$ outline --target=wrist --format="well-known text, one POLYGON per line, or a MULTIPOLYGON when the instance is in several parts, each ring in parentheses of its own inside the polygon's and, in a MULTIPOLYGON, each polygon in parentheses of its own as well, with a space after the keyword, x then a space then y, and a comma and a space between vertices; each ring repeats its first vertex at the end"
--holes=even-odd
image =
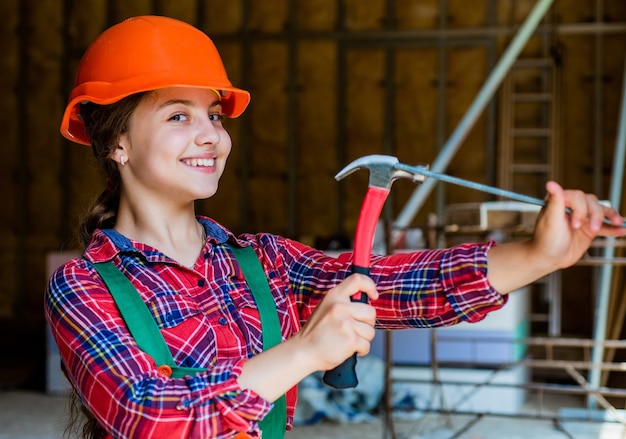
POLYGON ((492 286, 503 295, 529 284, 559 268, 554 258, 542 251, 535 241, 531 240, 513 242, 507 243, 491 248, 488 253, 488 279, 492 286))

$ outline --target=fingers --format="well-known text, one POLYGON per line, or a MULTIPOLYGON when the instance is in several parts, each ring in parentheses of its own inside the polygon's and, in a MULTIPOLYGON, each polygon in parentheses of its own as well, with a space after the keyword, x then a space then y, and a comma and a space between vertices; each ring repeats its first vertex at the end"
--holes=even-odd
POLYGON ((362 322, 358 322, 354 324, 353 329, 357 337, 356 342, 354 349, 355 353, 360 356, 364 356, 368 354, 371 346, 371 342, 375 336, 376 333, 373 324, 374 323, 370 324, 362 322))
POLYGON ((565 191, 558 183, 551 181, 546 184, 546 188, 548 192, 548 202, 546 210, 557 217, 564 216, 568 207, 569 209, 569 220, 570 224, 573 229, 579 229, 588 219, 591 220, 590 214, 593 213, 593 200, 587 200, 587 194, 581 191, 573 190, 565 191))
POLYGON ((620 228, 624 228, 624 217, 618 213, 615 209, 607 207, 605 209, 605 217, 608 218, 612 225, 613 225, 620 228))
POLYGON ((349 299, 358 294, 366 294, 370 300, 376 300, 378 297, 378 292, 372 279, 365 275, 361 274, 352 274, 334 288, 330 290, 325 301, 325 306, 329 307, 328 312, 334 315, 336 319, 346 324, 350 322, 361 322, 370 326, 374 325, 376 316, 375 309, 367 303, 353 302, 349 299))
POLYGON ((358 293, 366 294, 370 300, 375 300, 379 297, 374 282, 368 276, 360 274, 352 274, 326 293, 326 297, 322 300, 306 323, 296 336, 308 345, 306 351, 309 355, 313 355, 314 361, 320 365, 318 370, 327 370, 336 366, 353 354, 366 355, 370 349, 370 343, 375 335, 376 309, 368 303, 352 302, 349 298, 358 293))
POLYGON ((570 226, 574 229, 586 228, 594 235, 598 234, 603 228, 604 221, 608 218, 611 223, 616 226, 622 227, 623 223, 623 219, 619 213, 613 209, 602 204, 595 195, 582 192, 578 190, 565 190, 557 183, 552 181, 547 183, 546 188, 548 192, 548 204, 545 210, 551 212, 555 215, 562 215, 559 211, 569 208, 569 220, 570 226))

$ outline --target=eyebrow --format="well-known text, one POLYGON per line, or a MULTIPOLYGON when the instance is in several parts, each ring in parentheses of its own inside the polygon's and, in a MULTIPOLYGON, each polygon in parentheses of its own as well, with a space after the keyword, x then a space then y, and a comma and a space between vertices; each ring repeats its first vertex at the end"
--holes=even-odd
MULTIPOLYGON (((171 105, 180 104, 187 106, 193 107, 197 106, 195 102, 191 100, 183 99, 171 99, 164 102, 160 105, 159 104, 159 109, 161 109, 171 105)), ((221 100, 215 100, 209 107, 209 108, 213 108, 214 107, 222 104, 221 100)))

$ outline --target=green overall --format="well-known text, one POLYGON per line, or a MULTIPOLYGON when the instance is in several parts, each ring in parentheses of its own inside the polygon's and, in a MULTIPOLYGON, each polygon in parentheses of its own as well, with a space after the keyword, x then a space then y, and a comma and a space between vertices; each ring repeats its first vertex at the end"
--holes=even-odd
MULTIPOLYGON (((172 378, 179 378, 207 370, 203 368, 180 367, 176 365, 159 329, 142 298, 128 279, 110 262, 93 264, 107 286, 130 332, 135 339, 140 349, 152 356, 160 370, 171 371, 172 378)), ((229 248, 234 254, 241 268, 259 310, 261 325, 264 351, 280 343, 282 339, 276 306, 268 284, 267 279, 257 255, 252 247, 237 247, 229 243, 229 248)), ((274 407, 259 424, 265 439, 284 439, 286 419, 286 400, 284 395, 274 402, 274 407)))

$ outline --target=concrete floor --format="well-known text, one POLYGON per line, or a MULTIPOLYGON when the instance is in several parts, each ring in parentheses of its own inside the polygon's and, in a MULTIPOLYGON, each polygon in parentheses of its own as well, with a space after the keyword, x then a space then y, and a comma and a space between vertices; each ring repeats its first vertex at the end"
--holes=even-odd
MULTIPOLYGON (((626 439, 626 430, 623 425, 613 422, 563 422, 559 429, 552 421, 509 417, 496 417, 486 416, 479 420, 472 416, 453 416, 427 415, 408 420, 398 420, 394 423, 397 439, 550 439, 626 439)), ((62 438, 67 402, 65 397, 25 391, 0 391, 0 439, 58 439, 62 438)), ((384 436, 382 423, 378 418, 375 422, 350 425, 342 425, 327 423, 304 427, 297 427, 286 435, 286 439, 329 439, 333 438, 358 439, 391 439, 390 435, 384 436)), ((568 406, 571 401, 562 401, 554 404, 568 406)))

